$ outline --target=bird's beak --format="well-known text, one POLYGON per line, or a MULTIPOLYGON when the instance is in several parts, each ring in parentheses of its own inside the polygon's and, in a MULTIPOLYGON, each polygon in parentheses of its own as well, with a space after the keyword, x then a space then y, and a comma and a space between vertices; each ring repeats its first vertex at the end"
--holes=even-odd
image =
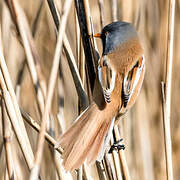
POLYGON ((101 33, 98 33, 94 35, 94 37, 99 38, 101 38, 101 33))

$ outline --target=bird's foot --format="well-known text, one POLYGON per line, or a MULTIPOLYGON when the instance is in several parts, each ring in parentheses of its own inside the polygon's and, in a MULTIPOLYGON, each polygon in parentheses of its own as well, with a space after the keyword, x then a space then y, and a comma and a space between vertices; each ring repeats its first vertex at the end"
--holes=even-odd
POLYGON ((125 149, 125 145, 124 144, 120 144, 120 142, 124 139, 121 139, 115 142, 114 143, 110 148, 109 152, 107 153, 112 153, 113 151, 114 150, 119 151, 120 150, 124 150, 125 149))

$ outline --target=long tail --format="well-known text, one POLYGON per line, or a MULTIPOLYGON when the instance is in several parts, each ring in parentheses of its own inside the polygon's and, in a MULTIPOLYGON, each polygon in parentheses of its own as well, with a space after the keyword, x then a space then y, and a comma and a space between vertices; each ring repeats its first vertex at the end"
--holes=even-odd
POLYGON ((100 153, 107 134, 109 129, 111 125, 112 118, 110 114, 106 109, 106 111, 102 110, 102 111, 98 109, 97 105, 93 103, 81 114, 72 126, 72 127, 65 132, 61 137, 59 141, 57 146, 61 146, 64 150, 62 155, 64 168, 68 171, 71 171, 80 167, 85 160, 86 159, 87 160, 87 164, 95 162, 95 161, 100 153))

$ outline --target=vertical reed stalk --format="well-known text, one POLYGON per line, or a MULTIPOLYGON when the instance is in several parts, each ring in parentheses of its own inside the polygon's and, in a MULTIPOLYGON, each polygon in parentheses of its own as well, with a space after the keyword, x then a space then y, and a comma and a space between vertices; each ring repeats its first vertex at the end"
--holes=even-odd
POLYGON ((2 100, 2 112, 3 130, 4 146, 5 147, 6 161, 7 167, 9 179, 14 179, 15 177, 15 169, 12 153, 12 136, 13 134, 10 122, 6 109, 4 100, 2 100))
POLYGON ((166 71, 165 84, 162 83, 163 102, 162 101, 163 107, 163 117, 164 133, 165 145, 166 165, 167 179, 169 180, 173 180, 173 172, 172 155, 172 151, 171 132, 170 126, 171 102, 171 94, 172 74, 173 56, 173 52, 174 34, 174 30, 175 10, 175 0, 169 0, 168 22, 168 36, 167 41, 166 62, 166 71))
MULTIPOLYGON (((125 155, 125 152, 122 150, 119 151, 119 156, 121 163, 122 169, 124 176, 125 180, 130 180, 131 179, 127 163, 125 155)), ((114 128, 115 133, 116 141, 120 140, 120 136, 118 127, 117 124, 114 128)))

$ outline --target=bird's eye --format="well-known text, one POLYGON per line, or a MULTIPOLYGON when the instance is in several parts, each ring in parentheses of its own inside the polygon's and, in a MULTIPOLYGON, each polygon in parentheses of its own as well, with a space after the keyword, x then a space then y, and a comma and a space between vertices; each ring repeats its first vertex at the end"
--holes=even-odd
POLYGON ((109 33, 107 30, 105 33, 105 35, 106 37, 109 33))

